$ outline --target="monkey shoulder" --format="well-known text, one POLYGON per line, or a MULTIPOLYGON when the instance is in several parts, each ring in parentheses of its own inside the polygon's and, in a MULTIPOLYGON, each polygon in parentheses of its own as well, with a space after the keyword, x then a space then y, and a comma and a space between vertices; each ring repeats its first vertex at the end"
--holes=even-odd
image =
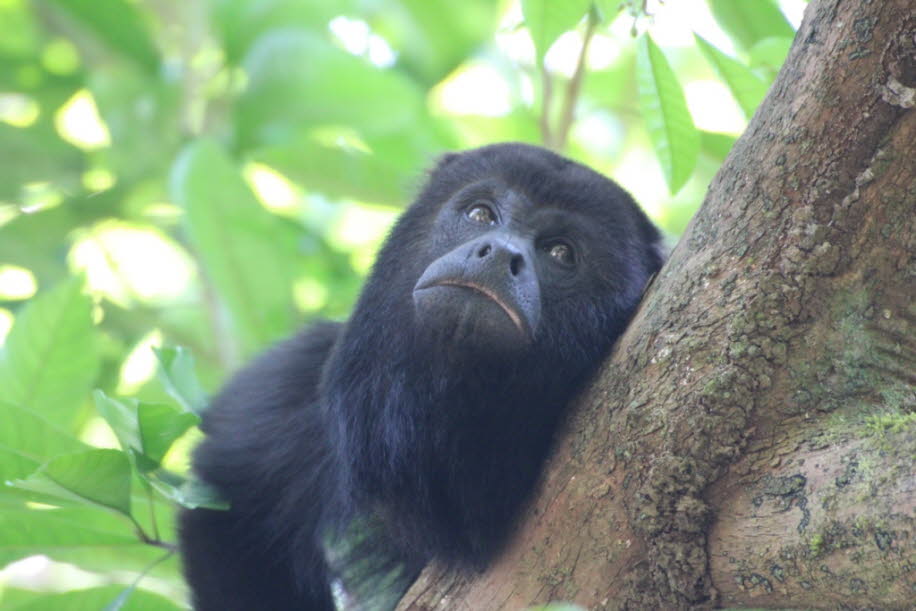
POLYGON ((197 475, 207 482, 215 485, 233 500, 261 492, 263 487, 273 484, 282 487, 282 480, 290 478, 296 469, 316 462, 325 451, 320 421, 319 386, 322 369, 340 334, 342 323, 323 321, 312 325, 291 338, 273 346, 235 374, 213 401, 203 417, 202 428, 206 436, 194 453, 194 467, 197 475))

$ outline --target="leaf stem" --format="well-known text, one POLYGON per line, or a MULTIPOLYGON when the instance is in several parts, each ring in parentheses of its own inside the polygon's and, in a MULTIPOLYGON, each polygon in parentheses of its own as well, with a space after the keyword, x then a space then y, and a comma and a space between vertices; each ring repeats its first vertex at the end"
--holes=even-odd
POLYGON ((170 550, 165 554, 157 558, 145 567, 137 576, 130 585, 120 592, 116 598, 103 609, 103 611, 116 611, 122 608, 127 599, 136 588, 141 580, 147 576, 150 571, 173 555, 176 550, 170 550))
POLYGON ((153 538, 156 540, 160 540, 160 533, 158 527, 153 494, 151 485, 147 482, 145 487, 153 533, 153 538))
POLYGON ((175 553, 178 549, 177 545, 173 543, 162 541, 158 536, 152 537, 146 533, 142 526, 133 516, 129 516, 129 518, 134 525, 136 534, 142 543, 167 550, 171 553, 175 553))

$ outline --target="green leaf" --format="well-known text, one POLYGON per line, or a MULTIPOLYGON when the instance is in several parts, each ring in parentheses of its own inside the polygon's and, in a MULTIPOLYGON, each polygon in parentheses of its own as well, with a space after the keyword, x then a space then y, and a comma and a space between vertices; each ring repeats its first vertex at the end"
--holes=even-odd
POLYGON ((763 81, 746 66, 723 53, 698 35, 695 36, 698 46, 711 64, 726 83, 747 118, 751 117, 766 94, 768 87, 763 81))
POLYGON ((591 0, 522 0, 521 6, 526 26, 530 33, 535 46, 538 65, 543 64, 544 57, 551 46, 560 35, 576 26, 587 13, 591 6, 591 0))
POLYGON ((111 136, 111 148, 105 151, 105 158, 113 172, 118 176, 119 182, 139 180, 163 173, 183 142, 185 135, 173 127, 181 121, 182 102, 181 83, 178 79, 163 79, 157 75, 139 71, 126 64, 108 63, 93 67, 89 74, 88 84, 111 136))
POLYGON ((664 55, 648 35, 644 35, 637 43, 637 77, 640 108, 656 153, 671 192, 676 193, 688 180, 695 166, 699 149, 700 139, 687 106, 683 91, 664 55))
POLYGON ((15 201, 21 196, 20 189, 24 183, 39 181, 52 181, 53 185, 68 189, 78 185, 80 173, 85 170, 85 158, 79 149, 61 139, 57 133, 40 122, 26 127, 16 127, 0 122, 0 157, 3 161, 3 170, 0 174, 0 199, 15 201))
POLYGON ((710 6, 716 20, 742 50, 747 52, 757 43, 765 38, 771 37, 794 38, 795 31, 773 0, 709 0, 710 6))
POLYGON ((123 451, 141 452, 142 448, 137 417, 136 400, 122 401, 109 397, 102 390, 96 390, 93 394, 95 405, 97 410, 115 434, 123 451))
POLYGON ((27 4, 22 2, 6 2, 0 4, 0 54, 6 59, 17 56, 21 57, 35 54, 40 47, 41 36, 38 31, 35 17, 27 4))
POLYGON ((51 457, 59 454, 87 449, 84 445, 71 434, 34 412, 9 403, 0 402, 0 445, 0 483, 10 480, 21 478, 33 472, 51 457))
POLYGON ((781 68, 788 54, 793 42, 793 38, 779 37, 769 37, 760 40, 749 50, 749 58, 751 67, 757 67, 764 66, 776 71, 781 68))
POLYGON ((191 427, 199 423, 200 419, 196 414, 189 412, 181 412, 169 405, 142 403, 137 408, 138 425, 144 454, 158 465, 176 440, 180 437, 191 427))
POLYGON ((381 154, 327 144, 303 135, 285 146, 268 147, 252 152, 252 158, 270 166, 309 188, 335 198, 353 198, 367 202, 403 205, 409 178, 401 169, 393 165, 390 159, 381 154), (308 159, 310 163, 302 163, 302 159, 308 159))
POLYGON ((239 100, 237 110, 238 141, 243 149, 258 144, 282 144, 297 130, 305 126, 324 125, 346 125, 364 133, 398 133, 411 128, 417 116, 422 113, 424 100, 416 85, 396 71, 377 68, 360 57, 355 57, 308 31, 286 28, 268 32, 256 42, 246 56, 243 66, 250 79, 247 90, 239 100))
POLYGON ((718 133, 705 131, 701 131, 701 151, 705 154, 720 162, 724 161, 736 141, 736 137, 728 134, 718 133))
POLYGON ((224 298, 245 353, 249 354, 271 342, 287 335, 294 327, 296 316, 290 287, 296 276, 299 233, 290 225, 265 210, 258 202, 231 159, 214 143, 202 139, 187 146, 173 165, 171 177, 172 198, 184 208, 186 228, 192 243, 204 265, 206 274, 224 298))
POLYGON ((600 19, 601 23, 611 23, 620 13, 624 7, 623 3, 619 0, 594 0, 594 6, 596 10, 596 16, 600 19))
POLYGON ((280 28, 299 27, 315 29, 324 29, 332 18, 339 15, 348 15, 354 2, 350 0, 336 0, 332 2, 320 2, 296 0, 211 0, 208 4, 211 11, 212 22, 221 38, 229 61, 235 63, 239 62, 255 41, 267 31, 280 28))
POLYGON ((469 57, 474 55, 477 49, 486 45, 493 35, 500 12, 499 3, 488 0, 464 0, 460 2, 431 2, 427 0, 399 0, 399 10, 376 11, 371 20, 372 30, 384 38, 397 52, 397 65, 422 82, 425 87, 431 87, 445 78, 469 57))
POLYGON ((54 5, 84 26, 112 49, 132 59, 151 72, 158 70, 159 56, 143 18, 134 3, 123 0, 48 0, 54 5))
POLYGON ((229 508, 229 504, 215 488, 206 483, 195 478, 186 479, 180 476, 162 469, 158 469, 147 474, 147 479, 159 493, 168 499, 184 507, 192 509, 201 508, 224 510, 229 508))
POLYGON ((115 433, 123 450, 138 459, 137 465, 142 475, 159 467, 163 458, 173 443, 191 427, 199 423, 199 417, 191 412, 183 412, 169 405, 145 403, 132 399, 118 400, 108 397, 100 389, 94 393, 97 409, 115 433))
POLYGON ((130 499, 131 471, 129 460, 123 452, 110 449, 95 449, 77 453, 59 456, 51 460, 35 473, 25 479, 12 482, 13 487, 69 501, 75 501, 98 506, 115 511, 129 517, 131 503, 130 499))
POLYGON ((208 398, 196 375, 194 358, 189 350, 181 346, 153 348, 159 362, 157 373, 159 379, 170 396, 175 399, 185 411, 201 414, 206 408, 208 404, 208 398))
MULTIPOLYGON (((61 264, 60 247, 70 242, 75 227, 89 224, 99 216, 109 214, 105 195, 93 197, 91 209, 81 204, 87 200, 76 199, 68 201, 63 205, 48 208, 29 214, 20 214, 0 228, 0 259, 6 263, 17 264, 30 269, 40 281, 39 298, 48 287, 54 287, 70 279, 67 268, 61 264)), ((16 142, 7 139, 0 128, 0 158, 6 159, 22 156, 28 157, 27 153, 16 149, 16 142), (12 145, 14 152, 2 150, 8 144, 12 145)), ((49 169, 38 169, 48 177, 55 173, 49 169)), ((69 178, 53 182, 60 185, 68 183, 69 178)), ((27 163, 32 160, 28 158, 20 161, 27 163)), ((77 177, 71 185, 80 182, 77 177)), ((20 192, 18 183, 15 191, 20 192)), ((0 193, 0 200, 5 199, 0 193)), ((5 177, 7 171, 1 173, 5 177)), ((0 387, 0 395, 4 394, 0 387)))
POLYGON ((51 550, 69 550, 97 548, 103 546, 115 548, 142 545, 127 523, 105 512, 68 505, 67 507, 38 510, 22 507, 4 507, 0 514, 0 564, 5 564, 18 558, 51 550))
POLYGON ((312 130, 300 130, 291 136, 287 144, 280 146, 270 146, 253 151, 251 157, 276 169, 312 190, 322 192, 333 198, 356 199, 365 202, 404 206, 408 201, 419 169, 429 165, 437 155, 459 146, 449 131, 452 126, 427 116, 418 116, 407 133, 373 135, 362 138, 351 129, 326 127, 312 130))
MULTIPOLYGON (((59 561, 76 564, 86 570, 104 572, 119 570, 140 571, 162 554, 162 550, 142 543, 136 534, 134 524, 117 514, 83 503, 62 500, 60 506, 36 508, 26 505, 21 499, 11 499, 9 491, 24 496, 30 493, 0 486, 0 558, 0 565, 34 554, 45 554, 59 561)), ((163 540, 174 540, 175 535, 169 520, 160 520, 160 533, 163 540)), ((169 578, 176 583, 180 582, 175 565, 156 570, 157 576, 169 578)), ((157 503, 157 513, 162 516, 168 515, 169 508, 164 501, 157 503)), ((134 503, 140 502, 140 498, 135 498, 134 503)))
MULTIPOLYGON (((124 586, 112 585, 102 587, 74 590, 62 593, 35 592, 30 590, 4 589, 0 594, 0 606, 6 611, 98 611, 123 594, 124 586)), ((139 589, 131 591, 131 595, 120 607, 111 607, 125 611, 177 611, 184 608, 160 595, 139 589)))
POLYGON ((25 306, 16 319, 0 356, 0 400, 17 405, 66 430, 75 420, 80 406, 86 397, 99 368, 95 330, 92 322, 90 301, 81 292, 82 281, 73 278, 50 291, 40 294, 25 306))

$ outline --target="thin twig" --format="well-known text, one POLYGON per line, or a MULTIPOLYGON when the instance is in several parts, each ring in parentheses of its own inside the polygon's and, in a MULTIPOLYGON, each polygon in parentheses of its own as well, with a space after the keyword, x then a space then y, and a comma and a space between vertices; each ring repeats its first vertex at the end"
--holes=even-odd
POLYGON ((147 534, 140 523, 132 516, 128 516, 128 519, 133 523, 137 537, 139 538, 142 543, 163 549, 173 553, 178 551, 178 546, 172 543, 160 540, 158 537, 152 537, 147 534))
POLYGON ((178 546, 175 544, 157 539, 153 539, 147 536, 142 531, 138 531, 138 535, 142 542, 145 544, 165 550, 171 553, 174 553, 178 551, 178 546))
POLYGON ((540 65, 540 70, 542 81, 542 109, 540 119, 540 127, 542 142, 549 148, 554 148, 553 143, 552 131, 550 124, 550 110, 552 103, 552 78, 546 67, 545 63, 541 60, 540 65))
POLYGON ((160 536, 155 509, 154 498, 151 485, 146 481, 146 493, 153 533, 153 538, 156 540, 160 540, 160 536))
POLYGON ((174 550, 172 550, 148 564, 137 576, 129 586, 119 593, 115 599, 104 608, 107 609, 120 609, 123 604, 130 595, 137 587, 142 579, 146 577, 155 567, 169 558, 174 554, 174 550))
POLYGON ((584 77, 588 48, 595 31, 598 20, 594 12, 590 10, 581 48, 574 73, 567 86, 564 98, 564 103, 555 137, 555 148, 559 150, 565 149, 571 127, 574 120, 575 110, 584 77))

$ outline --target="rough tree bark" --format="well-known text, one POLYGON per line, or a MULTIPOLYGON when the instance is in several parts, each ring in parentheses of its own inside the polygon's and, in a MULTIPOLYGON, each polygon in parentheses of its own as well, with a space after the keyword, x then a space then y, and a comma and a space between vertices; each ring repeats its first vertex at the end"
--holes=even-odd
POLYGON ((543 489, 508 552, 485 574, 470 581, 429 568, 401 603, 400 609, 516 609, 550 601, 573 601, 588 608, 667 609, 721 606, 912 609, 916 596, 916 206, 916 14, 912 0, 821 0, 811 3, 785 65, 764 103, 714 180, 703 205, 646 296, 641 309, 598 378, 576 407, 546 474, 543 489))

